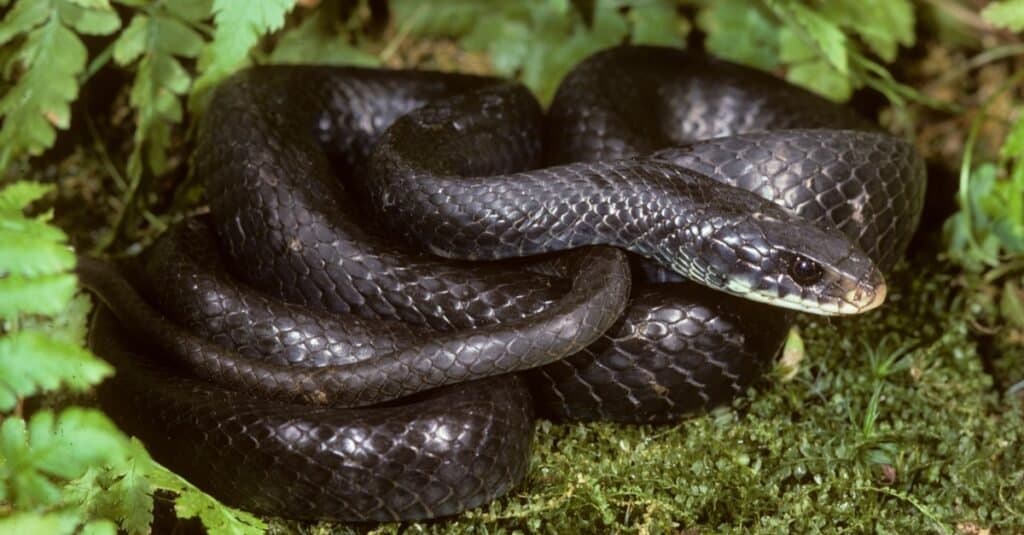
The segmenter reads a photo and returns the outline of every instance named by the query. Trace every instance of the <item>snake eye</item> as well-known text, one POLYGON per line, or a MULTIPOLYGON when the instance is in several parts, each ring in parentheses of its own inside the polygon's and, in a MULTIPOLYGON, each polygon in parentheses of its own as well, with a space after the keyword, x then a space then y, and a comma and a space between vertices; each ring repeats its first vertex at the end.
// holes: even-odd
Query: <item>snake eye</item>
POLYGON ((796 256, 790 266, 789 273, 793 280, 799 284, 805 286, 814 284, 821 280, 824 273, 823 267, 818 263, 804 256, 796 256))

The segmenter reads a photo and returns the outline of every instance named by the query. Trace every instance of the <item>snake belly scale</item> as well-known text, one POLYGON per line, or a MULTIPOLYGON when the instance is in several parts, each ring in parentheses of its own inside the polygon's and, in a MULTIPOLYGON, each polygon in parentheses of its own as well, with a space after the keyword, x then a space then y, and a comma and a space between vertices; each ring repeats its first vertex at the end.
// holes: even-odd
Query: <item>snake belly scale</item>
POLYGON ((350 521, 409 520, 456 514, 510 492, 527 474, 535 409, 555 420, 667 421, 727 401, 750 386, 773 359, 795 310, 835 316, 871 310, 885 299, 884 273, 899 259, 916 225, 924 198, 924 166, 909 143, 884 133, 847 110, 764 74, 681 50, 624 45, 593 55, 567 75, 546 113, 523 86, 492 78, 445 73, 311 66, 261 66, 238 73, 218 87, 199 126, 191 170, 204 183, 211 214, 175 225, 139 258, 117 266, 81 257, 79 277, 104 303, 90 329, 90 347, 117 366, 117 377, 101 386, 100 401, 122 427, 143 439, 155 458, 227 503, 264 515, 350 521))

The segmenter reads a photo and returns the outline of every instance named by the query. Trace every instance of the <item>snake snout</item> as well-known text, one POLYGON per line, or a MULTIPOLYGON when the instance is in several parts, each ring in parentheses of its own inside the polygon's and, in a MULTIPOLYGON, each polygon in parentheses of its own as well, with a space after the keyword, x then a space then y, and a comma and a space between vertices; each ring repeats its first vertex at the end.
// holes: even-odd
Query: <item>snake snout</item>
POLYGON ((843 300, 847 305, 839 310, 841 314, 854 314, 866 312, 878 307, 884 302, 887 295, 887 286, 883 276, 876 268, 867 280, 863 280, 856 283, 853 288, 846 292, 843 300))

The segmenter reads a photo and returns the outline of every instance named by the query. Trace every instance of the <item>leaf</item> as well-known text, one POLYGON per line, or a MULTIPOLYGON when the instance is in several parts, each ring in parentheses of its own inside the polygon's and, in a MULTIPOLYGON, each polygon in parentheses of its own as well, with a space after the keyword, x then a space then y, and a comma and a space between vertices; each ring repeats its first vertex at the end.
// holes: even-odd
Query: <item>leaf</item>
POLYGON ((88 330, 89 314, 92 308, 92 303, 88 294, 84 292, 78 292, 59 315, 53 317, 33 316, 25 316, 20 319, 20 328, 26 330, 35 330, 45 334, 54 340, 72 343, 78 346, 84 346, 88 330))
POLYGON ((175 513, 181 518, 199 518, 207 529, 212 535, 230 534, 247 535, 255 535, 264 533, 266 526, 264 522, 249 513, 227 508, 204 493, 196 492, 184 492, 175 501, 175 513))
POLYGON ((65 243, 67 237, 60 229, 38 220, 30 219, 0 219, 0 276, 14 274, 29 277, 54 274, 69 271, 74 265, 76 259, 65 243))
POLYGON ((133 151, 129 158, 128 171, 134 182, 143 174, 143 156, 154 174, 160 175, 166 171, 166 151, 171 141, 170 124, 181 122, 183 115, 182 105, 178 97, 186 93, 192 81, 188 73, 173 56, 154 53, 146 56, 141 60, 129 96, 129 102, 139 110, 133 151))
POLYGON ((751 7, 746 0, 723 0, 710 3, 697 14, 697 25, 706 33, 705 46, 709 52, 721 58, 767 70, 774 70, 779 64, 779 29, 777 24, 758 9, 751 7))
POLYGON ((841 0, 819 4, 823 16, 849 31, 860 35, 871 50, 885 61, 890 62, 894 60, 899 46, 911 46, 914 42, 914 8, 908 0, 841 0))
MULTIPOLYGON (((153 488, 148 478, 148 468, 154 463, 148 456, 144 458, 136 459, 127 464, 126 470, 120 473, 117 482, 109 488, 116 508, 116 518, 120 519, 122 527, 130 533, 148 533, 149 527, 153 521, 153 488)), ((137 448, 142 449, 140 444, 137 448)))
POLYGON ((1010 280, 1005 283, 1001 293, 1000 304, 1000 312, 1002 317, 1006 319, 1008 323, 1020 329, 1024 329, 1024 302, 1021 301, 1024 295, 1016 281, 1010 280))
POLYGON ((200 54, 198 66, 201 73, 196 82, 195 95, 203 93, 233 71, 248 63, 250 52, 261 36, 281 28, 284 23, 284 17, 295 5, 294 0, 266 0, 259 2, 240 2, 233 0, 214 0, 213 5, 214 22, 216 27, 213 40, 200 54))
POLYGON ((9 12, 0 26, 0 45, 22 36, 23 41, 4 62, 3 70, 7 78, 16 79, 0 100, 0 116, 4 118, 0 133, 0 169, 5 168, 12 157, 26 152, 36 156, 54 143, 57 129, 67 129, 70 123, 70 104, 78 95, 78 74, 84 69, 87 52, 79 37, 70 28, 84 34, 103 35, 113 32, 121 25, 118 15, 106 2, 92 2, 61 0, 21 0, 9 12))
POLYGON ((130 534, 148 534, 153 520, 153 488, 147 477, 150 470, 163 468, 155 464, 140 442, 132 438, 127 444, 125 461, 103 469, 94 467, 87 470, 83 476, 67 483, 64 489, 64 503, 76 508, 91 518, 116 519, 122 528, 130 534))
POLYGON ((682 46, 690 29, 688 20, 680 15, 674 2, 663 1, 645 2, 635 1, 628 12, 627 17, 631 26, 631 41, 636 44, 642 44, 672 46, 682 46))
MULTIPOLYGON (((489 15, 499 17, 513 2, 499 0, 490 5, 476 0, 448 0, 444 2, 428 4, 419 0, 392 0, 391 5, 397 26, 415 35, 427 37, 460 37, 470 32, 477 23, 489 15)), ((538 4, 548 3, 543 1, 538 4)))
POLYGON ((1024 157, 1024 115, 1021 115, 1013 124, 1000 150, 1000 155, 1004 158, 1020 158, 1024 157))
POLYGON ((180 20, 169 16, 157 16, 152 18, 155 25, 153 32, 159 37, 154 44, 156 50, 165 54, 183 57, 193 58, 198 56, 204 44, 204 40, 200 34, 180 20))
POLYGON ((807 88, 813 91, 836 101, 846 101, 852 92, 852 88, 847 77, 838 72, 828 63, 819 56, 817 51, 809 47, 793 32, 788 28, 783 28, 780 32, 780 59, 792 64, 787 72, 787 80, 793 83, 807 88))
POLYGON ((60 313, 73 296, 77 287, 76 278, 71 274, 61 273, 28 278, 18 275, 10 275, 0 278, 0 318, 13 318, 20 314, 35 314, 54 315, 60 313))
POLYGON ((60 499, 61 492, 55 481, 76 479, 93 466, 123 462, 127 440, 106 416, 96 410, 73 407, 64 410, 57 418, 49 409, 34 414, 28 424, 21 418, 7 418, 0 427, 0 481, 6 488, 6 494, 17 507, 24 508, 43 506, 55 503, 60 499))
POLYGON ((148 15, 136 15, 114 45, 114 58, 121 66, 139 60, 128 101, 137 111, 137 121, 132 152, 129 157, 127 168, 132 190, 137 188, 146 167, 157 175, 167 172, 167 151, 171 141, 171 125, 181 121, 183 114, 181 96, 187 93, 192 83, 192 78, 176 57, 192 58, 199 55, 204 44, 202 36, 179 18, 169 9, 151 9, 148 15))
POLYGON ((36 513, 32 512, 15 512, 6 518, 0 519, 0 533, 12 534, 35 534, 60 535, 73 533, 80 520, 74 515, 68 512, 36 513))
MULTIPOLYGON (((453 11, 447 20, 435 18, 436 12, 428 11, 422 16, 417 10, 408 15, 407 25, 421 35, 454 35, 466 31, 460 42, 467 50, 487 52, 495 69, 499 74, 518 77, 544 101, 550 98, 557 82, 568 69, 590 51, 601 47, 596 41, 610 26, 607 17, 600 14, 601 5, 596 6, 592 27, 586 27, 582 19, 566 2, 558 0, 546 0, 533 3, 499 2, 488 11, 473 3, 457 2, 448 7, 453 11)), ((620 31, 618 35, 620 39, 626 35, 626 23, 616 16, 620 31)), ((414 11, 422 8, 408 7, 414 11)))
POLYGON ((103 9, 110 10, 111 6, 108 0, 65 0, 65 1, 79 6, 84 8, 95 9, 103 9))
POLYGON ((781 382, 789 382, 796 376, 800 369, 801 364, 804 360, 806 355, 805 345, 800 334, 799 328, 794 327, 789 330, 783 348, 782 353, 777 366, 781 382))
MULTIPOLYGON (((577 12, 569 10, 565 2, 551 1, 533 5, 525 21, 533 34, 527 52, 524 57, 520 75, 522 82, 533 90, 543 102, 549 102, 562 77, 575 65, 586 56, 625 40, 629 30, 627 23, 618 13, 614 0, 600 0, 595 4, 592 24, 588 26, 577 12)), ((495 53, 494 49, 488 48, 491 54, 495 53)))
POLYGON ((213 11, 213 0, 176 0, 165 5, 170 14, 182 20, 190 22, 198 22, 207 19, 213 11))
POLYGON ((150 482, 157 488, 178 493, 175 503, 175 511, 179 518, 193 518, 198 517, 211 535, 229 534, 254 535, 264 533, 267 527, 263 521, 249 513, 228 507, 201 491, 185 480, 157 463, 153 462, 148 473, 150 482))
MULTIPOLYGON (((85 67, 86 49, 78 37, 55 17, 51 16, 43 25, 29 32, 23 45, 12 58, 25 73, 0 100, 0 115, 4 116, 3 125, 0 129, 0 169, 4 168, 13 156, 25 152, 36 156, 55 141, 55 128, 66 129, 70 122, 70 103, 78 94, 77 76, 85 67)), ((7 65, 6 70, 10 70, 12 65, 7 65)))
POLYGON ((136 14, 131 20, 129 24, 120 34, 114 43, 113 56, 114 60, 118 65, 125 66, 136 60, 145 50, 148 36, 147 27, 149 23, 149 17, 142 14, 136 14))
POLYGON ((91 521, 85 525, 81 531, 81 535, 117 535, 117 526, 112 521, 105 519, 91 521))
POLYGON ((270 57, 271 63, 308 63, 313 57, 317 63, 351 65, 376 66, 380 63, 377 58, 358 49, 349 43, 347 35, 336 31, 336 22, 326 9, 320 9, 315 11, 294 28, 286 32, 281 36, 270 57))
POLYGON ((54 391, 62 386, 77 391, 83 391, 112 375, 114 370, 110 365, 94 356, 87 350, 73 342, 57 340, 38 331, 21 330, 0 338, 0 411, 8 411, 13 407, 18 397, 25 397, 46 391, 54 391))
POLYGON ((823 17, 818 13, 798 2, 787 0, 766 0, 781 21, 792 30, 794 35, 805 41, 807 45, 815 48, 827 62, 841 74, 846 75, 849 71, 846 36, 833 22, 823 17))
POLYGON ((32 203, 42 198, 47 194, 55 189, 52 185, 42 184, 37 182, 25 181, 18 181, 8 185, 0 190, 0 218, 5 218, 20 217, 24 209, 32 203))
POLYGON ((5 44, 17 35, 27 33, 47 20, 51 13, 49 3, 35 0, 20 0, 6 15, 0 25, 0 45, 5 44))
POLYGON ((986 20, 994 25, 1006 28, 1016 32, 1024 29, 1024 0, 1003 0, 989 3, 986 7, 981 10, 981 16, 986 20))
POLYGON ((85 2, 81 0, 65 0, 57 2, 58 12, 63 22, 80 33, 92 35, 106 35, 112 33, 120 27, 120 18, 107 2, 85 2))
POLYGON ((496 72, 505 75, 512 76, 522 67, 530 50, 531 34, 530 29, 524 21, 497 17, 489 17, 477 24, 472 31, 461 40, 462 45, 471 50, 485 50, 489 52, 490 61, 496 72))

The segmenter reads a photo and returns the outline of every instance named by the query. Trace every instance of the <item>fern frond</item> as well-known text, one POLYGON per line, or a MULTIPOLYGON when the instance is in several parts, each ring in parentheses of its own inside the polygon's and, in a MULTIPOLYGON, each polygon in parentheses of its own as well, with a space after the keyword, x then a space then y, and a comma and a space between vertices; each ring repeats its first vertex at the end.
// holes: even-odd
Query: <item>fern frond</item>
POLYGON ((0 338, 0 411, 9 411, 14 407, 19 397, 25 397, 46 391, 53 391, 63 386, 75 391, 83 391, 113 374, 113 368, 73 342, 54 339, 41 332, 29 330, 22 330, 0 338))
POLYGON ((208 495, 204 493, 182 478, 153 461, 149 469, 148 479, 155 488, 171 491, 178 495, 175 500, 175 511, 179 518, 199 518, 211 535, 258 535, 265 532, 267 526, 264 522, 252 514, 225 506, 208 495))
POLYGON ((99 411, 73 407, 63 411, 59 416, 48 410, 37 412, 27 423, 19 418, 7 418, 0 426, 0 484, 4 485, 4 494, 10 502, 23 509, 55 504, 60 500, 61 490, 56 481, 75 479, 84 475, 90 467, 122 463, 126 454, 124 438, 110 420, 99 411))
POLYGON ((107 2, 73 2, 69 0, 19 0, 0 23, 0 45, 21 38, 17 48, 2 67, 6 76, 19 72, 13 85, 0 99, 0 115, 4 118, 0 130, 0 169, 5 168, 12 158, 24 153, 37 155, 54 143, 57 129, 67 129, 70 123, 70 104, 78 95, 77 75, 84 69, 87 55, 85 46, 76 33, 91 34, 108 34, 120 27, 120 19, 107 2))
POLYGON ((200 54, 198 65, 201 74, 197 80, 193 93, 193 100, 189 103, 195 108, 201 108, 201 102, 207 91, 226 76, 248 63, 250 53, 261 37, 284 26, 284 16, 295 6, 295 0, 266 0, 258 2, 240 2, 233 0, 213 0, 213 13, 216 30, 213 39, 200 54))
POLYGON ((155 176, 167 171, 167 151, 171 141, 171 125, 181 121, 183 114, 180 96, 187 94, 193 79, 177 58, 195 58, 204 44, 203 37, 189 25, 190 20, 182 18, 163 4, 152 7, 145 13, 137 13, 115 42, 113 56, 116 63, 123 66, 136 65, 136 70, 129 97, 131 106, 137 111, 137 121, 132 152, 129 157, 127 169, 133 191, 137 186, 146 164, 155 176))

